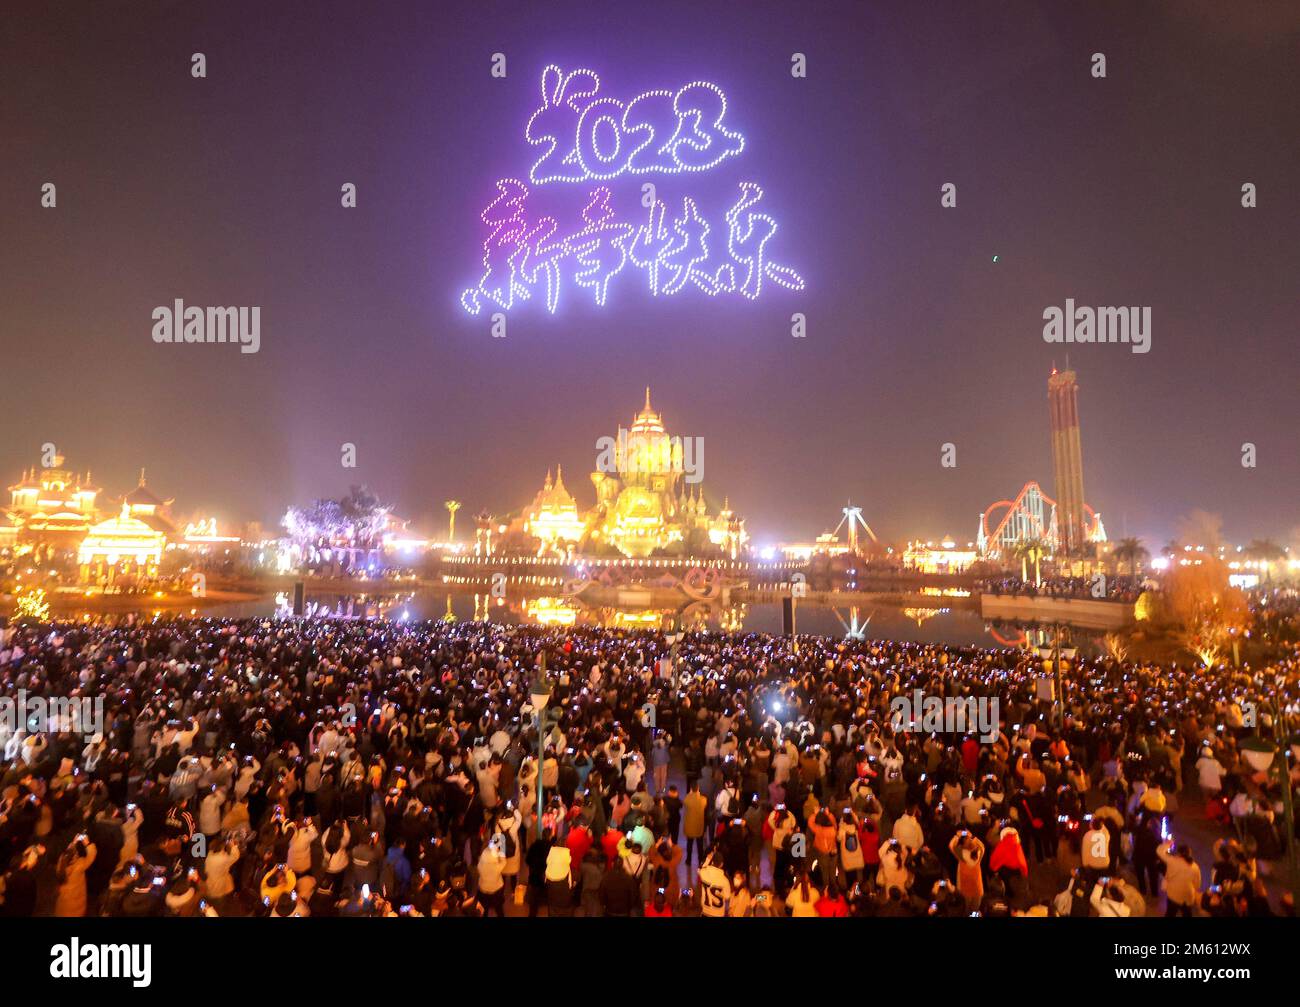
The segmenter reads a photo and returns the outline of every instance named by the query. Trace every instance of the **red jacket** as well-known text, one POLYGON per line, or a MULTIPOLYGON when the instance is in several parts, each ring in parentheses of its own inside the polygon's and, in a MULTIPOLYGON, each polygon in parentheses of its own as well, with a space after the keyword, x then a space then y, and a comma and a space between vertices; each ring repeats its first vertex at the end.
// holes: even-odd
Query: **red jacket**
POLYGON ((869 828, 864 825, 859 832, 861 848, 865 866, 877 866, 880 861, 879 853, 880 833, 873 827, 869 828))
POLYGON ((575 869, 581 864, 594 842, 591 832, 584 827, 578 827, 571 830, 566 840, 566 845, 571 853, 571 861, 575 869))
POLYGON ((618 860, 618 845, 624 837, 623 833, 613 828, 604 833, 601 839, 601 845, 607 861, 607 868, 613 867, 618 860))
POLYGON ((995 872, 1005 868, 1017 871, 1027 878, 1028 872, 1027 862, 1017 833, 1010 832, 999 841, 990 858, 989 865, 991 870, 995 872))

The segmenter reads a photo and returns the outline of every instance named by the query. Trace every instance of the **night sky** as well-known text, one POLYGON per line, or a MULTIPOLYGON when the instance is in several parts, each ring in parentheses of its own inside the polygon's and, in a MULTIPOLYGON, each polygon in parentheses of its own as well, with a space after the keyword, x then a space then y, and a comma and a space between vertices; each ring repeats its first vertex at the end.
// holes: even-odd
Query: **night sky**
MULTIPOLYGON (((130 489, 140 466, 179 510, 274 526, 284 508, 364 482, 427 532, 445 527, 444 498, 502 513, 525 504, 557 461, 585 507, 599 437, 630 421, 649 385, 671 433, 705 439, 705 493, 716 508, 726 492, 759 544, 826 531, 850 496, 881 537, 974 537, 979 511, 1035 478, 1053 493, 1045 378, 1066 353, 1042 340, 1044 307, 1077 304, 1151 306, 1152 352, 1112 344, 1069 348, 1079 378, 1086 494, 1113 538, 1136 533, 1154 552, 1193 507, 1223 514, 1226 537, 1289 539, 1300 522, 1298 311, 1300 307, 1300 5, 1280 3, 701 3, 10 3, 0 38, 0 340, 5 408, 0 477, 12 483, 49 441, 114 495, 130 489), (459 294, 481 274, 482 213, 499 178, 525 174, 537 154, 523 139, 545 64, 592 68, 615 97, 708 79, 728 94, 727 124, 747 138, 743 155, 693 179, 647 176, 674 198, 697 191, 718 218, 740 179, 757 181, 780 229, 769 251, 807 279, 803 293, 768 286, 757 300, 645 294, 630 273, 615 279, 605 308, 570 287, 553 317, 534 301, 511 313, 505 340, 460 308, 459 294), (151 310, 179 298, 192 305, 260 305, 262 351, 153 343, 151 310), (358 185, 358 208, 340 207, 340 185, 358 185), (957 183, 958 208, 940 207, 942 183, 957 183), (1241 208, 1241 184, 1258 186, 1258 209, 1241 208), (790 76, 792 52, 807 54, 807 79, 790 76), (957 444, 957 468, 939 466, 942 443, 957 444), (791 313, 807 315, 807 338, 790 337, 791 313), (340 466, 342 443, 357 444, 357 469, 340 466), (207 55, 207 79, 191 77, 191 53, 207 55), (45 181, 57 184, 57 209, 39 205, 45 181), (1244 441, 1257 444, 1258 468, 1241 467, 1244 441), (1106 54, 1107 79, 1091 76, 1091 53, 1106 54), (507 55, 507 78, 490 76, 493 52, 507 55)), ((633 199, 639 180, 610 182, 622 201, 633 199)))

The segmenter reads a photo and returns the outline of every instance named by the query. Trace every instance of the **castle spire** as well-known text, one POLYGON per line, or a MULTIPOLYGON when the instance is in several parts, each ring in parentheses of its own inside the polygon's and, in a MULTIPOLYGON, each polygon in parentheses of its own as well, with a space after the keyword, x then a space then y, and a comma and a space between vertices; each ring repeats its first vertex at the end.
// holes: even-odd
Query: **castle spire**
POLYGON ((646 385, 645 404, 645 410, 648 412, 652 412, 650 393, 650 386, 646 385))
POLYGON ((138 486, 143 488, 146 484, 145 469, 143 466, 140 471, 139 479, 138 486))

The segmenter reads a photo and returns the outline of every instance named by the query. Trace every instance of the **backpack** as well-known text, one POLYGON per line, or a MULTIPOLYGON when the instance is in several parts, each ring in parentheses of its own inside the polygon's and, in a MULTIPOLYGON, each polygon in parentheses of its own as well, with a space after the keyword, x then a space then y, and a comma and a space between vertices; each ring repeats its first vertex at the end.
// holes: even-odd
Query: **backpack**
POLYGON ((848 832, 844 838, 844 848, 846 852, 852 853, 858 851, 859 841, 857 831, 855 829, 848 832))
POLYGON ((506 859, 511 859, 516 855, 517 849, 517 844, 512 832, 508 830, 504 830, 500 833, 503 837, 503 851, 506 859))

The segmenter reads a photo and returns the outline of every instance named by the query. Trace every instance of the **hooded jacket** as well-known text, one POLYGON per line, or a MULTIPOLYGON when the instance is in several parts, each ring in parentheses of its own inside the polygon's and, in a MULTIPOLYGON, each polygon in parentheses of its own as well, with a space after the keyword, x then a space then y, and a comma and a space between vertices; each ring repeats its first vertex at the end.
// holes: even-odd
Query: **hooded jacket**
POLYGON ((1002 835, 989 860, 989 866, 992 871, 997 872, 1005 868, 1019 873, 1023 876, 1028 877, 1028 865, 1016 830, 1009 828, 1003 831, 1002 835))

